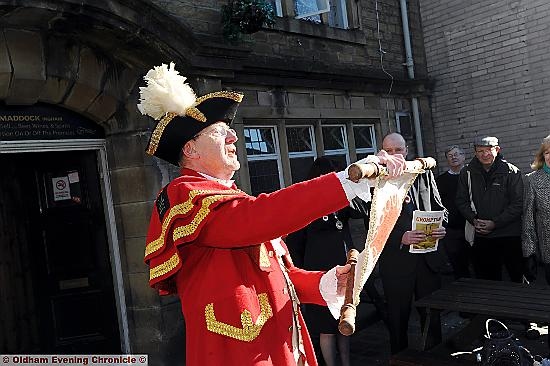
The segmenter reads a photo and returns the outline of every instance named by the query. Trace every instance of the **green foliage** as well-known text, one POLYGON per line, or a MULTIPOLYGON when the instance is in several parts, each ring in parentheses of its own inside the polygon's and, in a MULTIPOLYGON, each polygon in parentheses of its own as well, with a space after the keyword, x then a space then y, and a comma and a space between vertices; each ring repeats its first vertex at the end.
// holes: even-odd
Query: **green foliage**
POLYGON ((225 38, 233 42, 241 40, 243 34, 251 34, 257 32, 264 26, 270 26, 274 24, 275 20, 275 13, 272 5, 264 0, 229 0, 227 5, 222 6, 222 15, 223 31, 225 38))

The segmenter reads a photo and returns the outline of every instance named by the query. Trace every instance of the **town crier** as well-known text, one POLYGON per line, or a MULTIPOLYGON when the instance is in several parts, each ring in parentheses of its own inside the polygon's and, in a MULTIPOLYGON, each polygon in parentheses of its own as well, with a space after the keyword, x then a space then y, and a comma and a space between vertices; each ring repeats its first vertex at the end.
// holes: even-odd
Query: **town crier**
MULTIPOLYGON (((230 126, 243 95, 232 91, 220 91, 198 97, 171 64, 155 67, 144 76, 148 86, 140 88, 140 111, 158 120, 149 142, 147 153, 179 166, 182 174, 163 188, 156 199, 147 236, 145 260, 150 269, 150 285, 163 295, 177 294, 180 299, 186 326, 186 365, 317 365, 311 342, 299 308, 300 303, 327 304, 335 316, 339 316, 349 266, 339 266, 326 272, 305 271, 294 266, 281 236, 300 229, 317 218, 343 208, 356 196, 369 199, 368 182, 353 183, 347 179, 347 172, 332 173, 273 192, 253 197, 238 189, 231 179, 240 166, 236 153, 237 134, 230 126)), ((382 154, 377 162, 386 164, 392 175, 400 174, 404 166, 404 158, 382 154)))

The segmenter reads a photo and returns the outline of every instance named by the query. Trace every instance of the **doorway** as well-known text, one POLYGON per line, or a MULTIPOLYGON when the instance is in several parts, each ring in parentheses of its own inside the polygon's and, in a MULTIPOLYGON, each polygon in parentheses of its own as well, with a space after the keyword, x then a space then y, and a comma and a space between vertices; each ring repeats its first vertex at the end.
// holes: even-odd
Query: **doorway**
POLYGON ((95 353, 112 354, 121 353, 121 345, 109 250, 107 229, 102 198, 97 153, 92 150, 0 154, 0 164, 2 171, 0 183, 0 281, 2 288, 0 299, 0 353, 55 353, 72 354, 95 353))

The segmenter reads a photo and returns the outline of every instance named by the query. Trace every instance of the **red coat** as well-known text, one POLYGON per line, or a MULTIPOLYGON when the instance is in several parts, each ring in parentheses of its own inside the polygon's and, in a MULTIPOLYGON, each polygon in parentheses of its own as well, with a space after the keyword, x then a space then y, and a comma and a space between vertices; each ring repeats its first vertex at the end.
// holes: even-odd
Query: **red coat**
MULTIPOLYGON (((164 294, 179 293, 186 326, 186 341, 187 365, 296 365, 292 347, 293 306, 281 267, 271 240, 297 230, 319 217, 349 205, 337 176, 331 174, 306 182, 299 183, 270 194, 261 194, 257 198, 207 179, 190 170, 184 170, 182 176, 174 180, 159 194, 149 227, 145 260, 150 265, 150 285, 164 294)), ((326 305, 319 291, 319 282, 323 272, 311 272, 294 267, 289 256, 284 255, 282 261, 301 302, 326 305)), ((299 311, 298 316, 308 365, 317 365, 309 336, 299 311)))

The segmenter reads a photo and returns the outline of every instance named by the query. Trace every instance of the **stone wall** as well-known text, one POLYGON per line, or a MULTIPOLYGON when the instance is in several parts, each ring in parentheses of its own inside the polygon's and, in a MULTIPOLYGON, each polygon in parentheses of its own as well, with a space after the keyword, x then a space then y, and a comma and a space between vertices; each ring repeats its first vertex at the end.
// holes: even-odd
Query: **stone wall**
MULTIPOLYGON (((286 17, 278 18, 273 28, 263 30, 245 39, 238 47, 250 47, 251 53, 244 61, 243 67, 249 66, 288 70, 302 70, 306 72, 330 72, 374 77, 389 78, 381 71, 378 37, 379 28, 382 47, 385 52, 384 59, 384 67, 397 79, 406 79, 406 71, 403 65, 405 61, 399 0, 378 0, 379 27, 377 23, 376 8, 376 0, 350 1, 348 6, 356 6, 359 18, 353 29, 345 30, 311 23, 286 17)), ((177 1, 153 0, 151 1, 166 10, 177 19, 194 31, 197 38, 215 43, 223 43, 221 17, 221 6, 228 2, 224 0, 210 0, 204 1, 181 0, 177 1)), ((411 0, 409 4, 410 23, 414 55, 417 68, 417 78, 426 78, 424 55, 420 27, 418 0, 411 0)))

